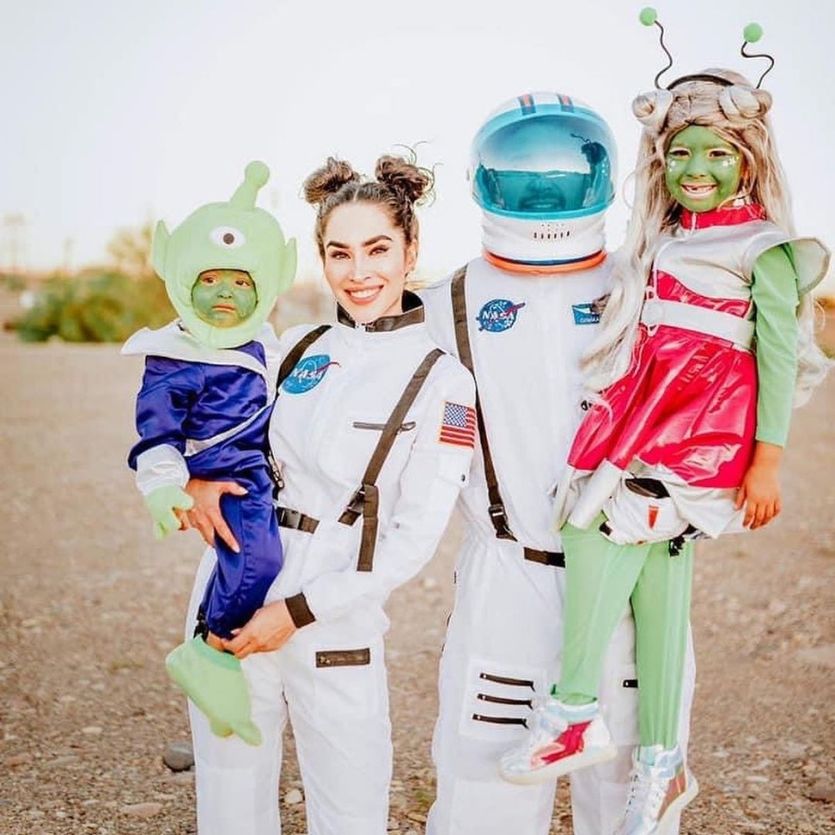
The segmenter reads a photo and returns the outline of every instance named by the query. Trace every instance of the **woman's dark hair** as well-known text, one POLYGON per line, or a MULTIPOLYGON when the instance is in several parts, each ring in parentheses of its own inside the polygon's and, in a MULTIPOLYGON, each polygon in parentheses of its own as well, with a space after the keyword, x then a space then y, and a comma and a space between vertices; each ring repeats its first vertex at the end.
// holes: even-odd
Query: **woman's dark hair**
POLYGON ((318 207, 315 235, 320 256, 324 257, 323 235, 330 213, 338 206, 352 202, 364 202, 379 205, 386 210, 393 224, 402 231, 407 246, 418 239, 418 225, 414 206, 431 192, 434 182, 433 172, 415 165, 415 161, 392 155, 384 155, 377 160, 374 180, 363 180, 350 164, 329 156, 325 165, 315 171, 304 181, 304 192, 306 201, 318 207))

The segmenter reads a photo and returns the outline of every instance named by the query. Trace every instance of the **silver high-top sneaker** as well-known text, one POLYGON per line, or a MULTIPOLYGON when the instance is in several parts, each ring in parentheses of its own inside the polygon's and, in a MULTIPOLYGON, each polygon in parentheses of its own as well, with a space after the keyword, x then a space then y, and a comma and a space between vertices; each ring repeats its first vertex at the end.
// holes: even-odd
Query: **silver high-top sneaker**
POLYGON ((673 830, 677 815, 698 794, 698 783, 686 768, 680 748, 665 749, 660 745, 638 747, 633 755, 633 763, 626 809, 615 835, 666 835, 673 830))
POLYGON ((578 769, 613 759, 617 752, 596 702, 584 705, 569 705, 560 701, 553 696, 548 696, 537 705, 527 722, 528 733, 520 742, 500 758, 500 773, 505 780, 519 784, 532 784, 544 782, 578 769))

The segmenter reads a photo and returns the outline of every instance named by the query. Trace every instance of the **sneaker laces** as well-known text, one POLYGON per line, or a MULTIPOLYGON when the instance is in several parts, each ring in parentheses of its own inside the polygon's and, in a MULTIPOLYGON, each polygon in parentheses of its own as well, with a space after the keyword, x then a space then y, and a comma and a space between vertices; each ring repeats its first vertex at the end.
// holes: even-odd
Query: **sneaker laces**
POLYGON ((656 817, 666 794, 666 778, 663 769, 647 765, 643 763, 636 763, 633 769, 630 780, 626 811, 626 817, 633 810, 640 810, 648 808, 651 817, 656 817))
POLYGON ((551 699, 547 697, 537 701, 531 715, 528 720, 528 727, 533 738, 541 735, 556 738, 569 727, 569 723, 561 712, 557 710, 550 709, 551 699))

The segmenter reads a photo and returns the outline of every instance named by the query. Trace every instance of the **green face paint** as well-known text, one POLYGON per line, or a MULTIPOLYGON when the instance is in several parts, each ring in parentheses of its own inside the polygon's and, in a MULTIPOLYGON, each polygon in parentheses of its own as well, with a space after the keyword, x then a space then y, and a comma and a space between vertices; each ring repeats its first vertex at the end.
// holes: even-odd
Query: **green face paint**
POLYGON ((239 270, 219 269, 204 271, 199 275, 192 288, 191 298, 194 311, 202 321, 216 327, 225 328, 237 326, 248 319, 255 310, 257 303, 257 292, 253 281, 247 273, 239 270))
POLYGON ((703 126, 691 125, 674 135, 665 156, 665 180, 667 188, 674 199, 685 208, 693 212, 702 212, 714 210, 738 192, 741 176, 742 156, 738 150, 710 129, 703 126))

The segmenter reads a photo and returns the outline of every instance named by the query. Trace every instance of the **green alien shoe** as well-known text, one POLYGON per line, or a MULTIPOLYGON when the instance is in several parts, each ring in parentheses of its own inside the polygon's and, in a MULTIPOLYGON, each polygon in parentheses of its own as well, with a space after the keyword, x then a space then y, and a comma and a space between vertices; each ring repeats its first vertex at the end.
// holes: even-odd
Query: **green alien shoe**
POLYGON ((165 661, 167 672, 172 679, 208 718, 214 734, 223 737, 236 733, 244 742, 254 746, 260 745, 262 740, 261 733, 251 718, 251 708, 247 683, 239 660, 232 655, 212 648, 199 636, 183 643, 170 652, 165 661))

